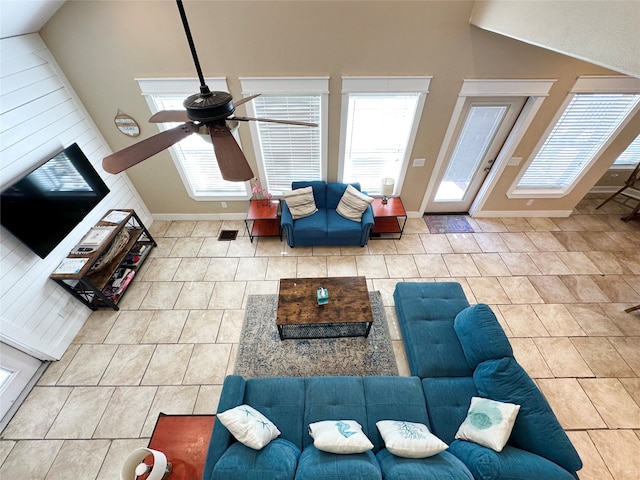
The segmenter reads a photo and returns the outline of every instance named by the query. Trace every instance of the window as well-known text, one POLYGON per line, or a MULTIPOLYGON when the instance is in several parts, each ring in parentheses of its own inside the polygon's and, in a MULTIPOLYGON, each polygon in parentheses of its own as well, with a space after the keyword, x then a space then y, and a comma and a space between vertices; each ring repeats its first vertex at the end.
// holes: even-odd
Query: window
POLYGON ((624 126, 640 106, 640 96, 636 78, 631 80, 629 91, 606 91, 605 83, 609 77, 601 78, 585 77, 579 80, 561 112, 524 172, 517 181, 515 194, 534 195, 538 193, 544 196, 557 197, 567 194, 624 126), (600 92, 598 86, 604 90, 600 92))
POLYGON ((359 182, 363 190, 372 195, 381 194, 381 179, 387 177, 394 178, 397 192, 401 189, 401 185, 413 144, 430 79, 429 77, 344 77, 343 82, 343 99, 340 150, 340 182, 359 182))
MULTIPOLYGON (((248 182, 229 182, 223 179, 220 173, 214 150, 208 135, 192 134, 168 149, 190 196, 197 200, 247 199, 250 195, 248 182)), ((162 110, 183 110, 183 100, 190 95, 199 91, 199 82, 195 79, 139 79, 138 82, 153 114, 162 110)), ((227 91, 226 81, 222 79, 206 79, 206 82, 212 91, 227 91)), ((158 124, 161 131, 179 125, 179 123, 164 123, 158 124)), ((233 136, 239 141, 237 133, 233 136)))
POLYGON ((628 167, 630 166, 635 167, 640 161, 640 134, 635 139, 625 150, 613 163, 614 166, 628 167))
POLYGON ((248 115, 262 118, 299 121, 317 123, 318 127, 299 126, 255 121, 249 123, 260 171, 261 184, 272 194, 279 195, 284 191, 290 190, 292 181, 307 180, 320 180, 326 178, 326 137, 328 78, 305 78, 241 78, 243 95, 262 94, 246 104, 248 115))

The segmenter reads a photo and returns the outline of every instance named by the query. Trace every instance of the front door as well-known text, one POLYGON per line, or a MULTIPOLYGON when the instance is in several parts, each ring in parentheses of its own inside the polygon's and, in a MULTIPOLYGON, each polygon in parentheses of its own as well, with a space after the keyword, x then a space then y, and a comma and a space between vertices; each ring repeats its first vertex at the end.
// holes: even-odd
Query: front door
POLYGON ((469 98, 465 103, 450 147, 447 153, 446 165, 426 208, 426 213, 462 213, 468 211, 521 111, 524 105, 526 97, 489 99, 485 98, 469 98))
POLYGON ((0 343, 0 425, 3 425, 2 419, 10 409, 41 366, 43 362, 4 343, 0 343))

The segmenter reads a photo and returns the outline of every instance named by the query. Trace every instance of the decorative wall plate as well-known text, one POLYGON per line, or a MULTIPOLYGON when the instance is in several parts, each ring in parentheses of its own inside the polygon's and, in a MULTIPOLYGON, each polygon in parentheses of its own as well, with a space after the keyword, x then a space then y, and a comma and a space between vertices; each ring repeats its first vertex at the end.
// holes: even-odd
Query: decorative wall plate
POLYGON ((140 133, 140 129, 136 121, 131 117, 120 110, 118 110, 117 114, 114 120, 116 127, 125 135, 133 137, 137 137, 140 133))

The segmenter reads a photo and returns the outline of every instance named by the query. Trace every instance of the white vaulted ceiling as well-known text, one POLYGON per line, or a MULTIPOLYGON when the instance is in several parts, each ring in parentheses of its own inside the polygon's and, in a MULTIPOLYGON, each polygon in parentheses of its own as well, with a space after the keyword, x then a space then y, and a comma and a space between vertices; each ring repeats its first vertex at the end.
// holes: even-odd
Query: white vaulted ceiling
POLYGON ((38 32, 44 25, 57 11, 65 2, 65 0, 0 0, 0 38, 4 38, 38 32))

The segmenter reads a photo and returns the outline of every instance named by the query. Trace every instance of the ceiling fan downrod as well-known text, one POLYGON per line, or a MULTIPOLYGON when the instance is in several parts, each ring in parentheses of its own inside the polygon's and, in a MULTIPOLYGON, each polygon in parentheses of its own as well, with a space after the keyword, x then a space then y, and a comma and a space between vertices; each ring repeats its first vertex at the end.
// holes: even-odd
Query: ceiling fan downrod
POLYGON ((182 0, 176 0, 177 5, 181 18, 187 39, 192 56, 200 83, 200 95, 207 96, 211 95, 209 88, 205 83, 204 77, 201 69, 196 50, 187 19, 182 0))

